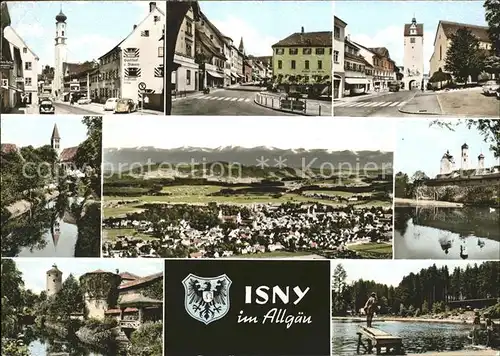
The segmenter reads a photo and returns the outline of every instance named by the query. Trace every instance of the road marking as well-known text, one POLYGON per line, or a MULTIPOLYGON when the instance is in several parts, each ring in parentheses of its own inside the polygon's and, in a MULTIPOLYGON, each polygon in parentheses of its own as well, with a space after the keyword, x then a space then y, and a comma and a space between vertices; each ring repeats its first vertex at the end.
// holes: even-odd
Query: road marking
POLYGON ((243 101, 248 102, 251 100, 248 98, 243 101))
POLYGON ((393 102, 387 102, 382 105, 380 106, 383 107, 384 107, 389 105, 393 102))
POLYGON ((357 104, 357 107, 361 107, 369 105, 371 102, 360 102, 358 106, 357 104))
POLYGON ((244 98, 238 98, 238 101, 243 101, 246 99, 244 98))
POLYGON ((236 97, 231 99, 229 100, 231 101, 236 101, 239 99, 236 97))
POLYGON ((386 103, 384 102, 377 102, 375 106, 374 104, 373 107, 383 106, 382 105, 386 103))
POLYGON ((369 104, 365 106, 368 107, 372 107, 377 105, 379 103, 377 102, 372 102, 369 104))
POLYGON ((393 103, 389 106, 392 107, 398 105, 400 102, 399 103, 398 101, 393 103))
POLYGON ((227 101, 232 99, 230 98, 232 97, 226 97, 223 99, 221 99, 227 101))
POLYGON ((398 105, 398 107, 403 106, 406 104, 406 101, 402 102, 400 102, 402 103, 398 105))

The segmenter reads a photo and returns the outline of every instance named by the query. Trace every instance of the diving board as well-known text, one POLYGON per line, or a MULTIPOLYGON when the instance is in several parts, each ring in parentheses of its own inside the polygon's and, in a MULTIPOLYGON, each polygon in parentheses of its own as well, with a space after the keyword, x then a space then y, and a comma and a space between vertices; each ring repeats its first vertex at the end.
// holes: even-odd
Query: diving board
POLYGON ((385 349, 385 354, 399 355, 403 355, 402 344, 402 338, 390 334, 381 330, 371 327, 359 326, 357 334, 358 336, 357 352, 359 355, 362 347, 363 347, 365 353, 372 354, 374 347, 376 351, 376 355, 382 355, 382 349, 385 349))

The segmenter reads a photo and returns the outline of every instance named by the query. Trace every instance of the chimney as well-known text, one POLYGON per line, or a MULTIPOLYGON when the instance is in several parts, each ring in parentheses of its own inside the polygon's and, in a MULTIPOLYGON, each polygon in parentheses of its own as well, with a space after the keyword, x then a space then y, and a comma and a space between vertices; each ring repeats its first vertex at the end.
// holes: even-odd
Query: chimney
POLYGON ((301 30, 302 35, 304 32, 304 28, 302 25, 301 30))
POLYGON ((135 23, 133 26, 133 30, 134 30, 138 27, 137 26, 135 23))
POLYGON ((119 274, 119 269, 116 269, 116 274, 119 274))
POLYGON ((150 12, 152 12, 156 7, 156 2, 150 2, 149 5, 150 12))

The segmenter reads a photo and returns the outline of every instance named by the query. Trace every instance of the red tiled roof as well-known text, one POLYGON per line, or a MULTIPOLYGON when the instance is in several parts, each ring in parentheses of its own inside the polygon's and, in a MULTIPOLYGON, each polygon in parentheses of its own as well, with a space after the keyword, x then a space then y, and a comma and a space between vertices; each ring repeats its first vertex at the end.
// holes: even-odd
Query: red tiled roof
POLYGON ((204 32, 197 30, 196 29, 195 34, 196 38, 199 43, 203 44, 205 48, 207 48, 212 54, 213 55, 220 58, 224 60, 226 60, 226 58, 220 51, 213 43, 210 39, 204 32))
POLYGON ((5 154, 17 152, 18 150, 17 146, 15 144, 11 144, 7 143, 5 144, 1 144, 1 152, 5 154))
POLYGON ((77 152, 78 151, 78 147, 69 147, 71 148, 67 148, 63 149, 60 155, 60 160, 63 162, 69 162, 74 160, 77 152))
POLYGON ((95 62, 87 62, 89 61, 82 63, 69 63, 65 62, 64 61, 63 66, 65 66, 65 77, 66 75, 66 71, 69 72, 69 75, 74 76, 85 73, 95 68, 96 64, 95 62))
POLYGON ((87 272, 87 274, 91 274, 104 273, 110 273, 110 272, 99 269, 91 272, 87 272))
POLYGON ((130 312, 134 312, 138 311, 138 308, 132 307, 127 307, 127 309, 126 307, 124 311, 125 313, 130 312))
POLYGON ((440 20, 440 23, 447 38, 451 38, 451 35, 455 34, 457 30, 461 28, 465 28, 472 32, 473 35, 483 42, 491 42, 491 41, 488 35, 488 27, 484 26, 480 26, 460 23, 445 21, 440 20))
POLYGON ((377 47, 373 48, 369 48, 367 49, 379 56, 389 58, 390 60, 390 57, 388 49, 385 47, 377 47))
POLYGON ((124 279, 135 280, 140 278, 140 277, 131 273, 127 272, 123 272, 118 275, 124 279))
POLYGON ((105 311, 105 314, 120 314, 121 312, 121 310, 117 308, 113 308, 115 309, 109 309, 105 311))
POLYGON ((302 47, 332 47, 333 40, 332 31, 324 31, 320 32, 297 32, 274 44, 272 47, 295 47, 293 46, 302 47))
POLYGON ((423 36, 424 32, 423 24, 417 24, 416 26, 417 34, 415 35, 411 35, 410 32, 410 28, 412 24, 405 24, 404 29, 404 36, 423 36))
POLYGON ((148 276, 136 279, 132 281, 123 284, 118 287, 120 289, 124 289, 137 286, 147 282, 149 282, 159 278, 163 278, 163 272, 161 272, 148 276))

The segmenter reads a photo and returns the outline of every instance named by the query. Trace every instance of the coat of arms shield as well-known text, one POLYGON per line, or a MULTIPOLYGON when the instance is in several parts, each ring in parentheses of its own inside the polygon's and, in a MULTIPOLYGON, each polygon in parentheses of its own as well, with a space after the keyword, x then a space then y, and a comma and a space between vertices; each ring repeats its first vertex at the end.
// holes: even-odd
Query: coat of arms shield
POLYGON ((204 277, 200 277, 190 273, 182 282, 185 290, 185 308, 188 314, 193 318, 207 325, 222 318, 228 313, 230 306, 229 290, 232 282, 226 274, 215 277, 208 278, 204 277))

